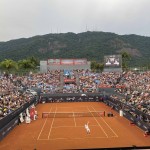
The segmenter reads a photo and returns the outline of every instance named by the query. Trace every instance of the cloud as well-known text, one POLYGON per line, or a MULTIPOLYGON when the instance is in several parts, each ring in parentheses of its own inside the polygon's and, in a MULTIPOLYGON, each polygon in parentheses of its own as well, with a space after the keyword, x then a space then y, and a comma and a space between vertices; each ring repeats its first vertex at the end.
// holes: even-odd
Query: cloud
POLYGON ((53 33, 66 32, 74 32, 78 33, 88 30, 104 31, 109 32, 114 32, 120 34, 131 34, 150 35, 149 27, 150 21, 150 16, 149 18, 150 10, 150 0, 0 0, 0 41, 2 41, 24 37, 28 37, 36 35, 47 34, 53 32, 53 33))

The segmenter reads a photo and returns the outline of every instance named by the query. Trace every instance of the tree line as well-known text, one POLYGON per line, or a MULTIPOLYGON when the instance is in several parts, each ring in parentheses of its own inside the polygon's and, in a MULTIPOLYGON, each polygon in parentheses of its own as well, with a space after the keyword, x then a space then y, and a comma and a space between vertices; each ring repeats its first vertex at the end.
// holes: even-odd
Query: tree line
MULTIPOLYGON (((37 70, 38 65, 39 67, 39 60, 33 56, 31 57, 17 61, 15 61, 11 59, 5 59, 4 61, 0 62, 0 67, 1 71, 5 72, 6 73, 16 73, 21 74, 28 73, 32 71, 32 72, 36 72, 37 70)), ((128 68, 128 64, 130 60, 131 56, 126 52, 122 52, 121 54, 122 58, 122 66, 123 70, 126 70, 128 68)), ((93 71, 97 71, 102 72, 104 68, 104 62, 92 61, 91 62, 91 70, 93 71)))
POLYGON ((16 73, 20 74, 29 73, 30 71, 35 72, 37 68, 38 65, 39 67, 39 60, 36 58, 32 56, 33 57, 31 57, 17 61, 15 61, 11 59, 6 59, 0 62, 0 69, 1 71, 7 73, 5 74, 14 73, 16 74, 16 73))

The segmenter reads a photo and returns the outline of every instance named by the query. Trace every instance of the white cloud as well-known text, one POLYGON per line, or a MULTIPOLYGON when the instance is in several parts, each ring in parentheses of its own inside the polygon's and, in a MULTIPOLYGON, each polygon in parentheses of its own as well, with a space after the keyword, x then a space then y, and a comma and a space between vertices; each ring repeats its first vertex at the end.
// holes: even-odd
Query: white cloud
POLYGON ((149 27, 150 21, 150 16, 149 18, 150 10, 150 0, 0 0, 0 41, 2 41, 24 37, 28 37, 41 34, 47 34, 51 32, 76 32, 76 33, 85 31, 86 29, 93 30, 110 32, 114 32, 120 34, 131 34, 150 35, 149 27))

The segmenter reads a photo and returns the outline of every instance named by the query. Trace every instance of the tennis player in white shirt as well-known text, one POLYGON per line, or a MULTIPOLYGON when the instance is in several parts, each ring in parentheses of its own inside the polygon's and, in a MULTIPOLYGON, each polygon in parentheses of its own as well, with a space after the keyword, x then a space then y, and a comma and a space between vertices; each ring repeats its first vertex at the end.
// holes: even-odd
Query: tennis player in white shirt
POLYGON ((85 123, 85 127, 87 134, 90 134, 90 129, 88 124, 90 123, 88 121, 86 125, 85 123))

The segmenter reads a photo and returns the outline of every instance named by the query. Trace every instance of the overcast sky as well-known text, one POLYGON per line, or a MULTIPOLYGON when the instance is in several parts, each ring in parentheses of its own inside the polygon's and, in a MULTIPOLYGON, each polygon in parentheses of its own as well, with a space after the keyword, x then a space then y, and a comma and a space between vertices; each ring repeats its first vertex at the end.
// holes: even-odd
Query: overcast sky
POLYGON ((150 0, 0 0, 0 41, 7 41, 12 39, 16 39, 26 37, 31 37, 37 35, 41 35, 51 33, 62 33, 71 32, 78 33, 87 31, 98 31, 111 32, 119 34, 135 34, 139 35, 150 36, 150 0))

